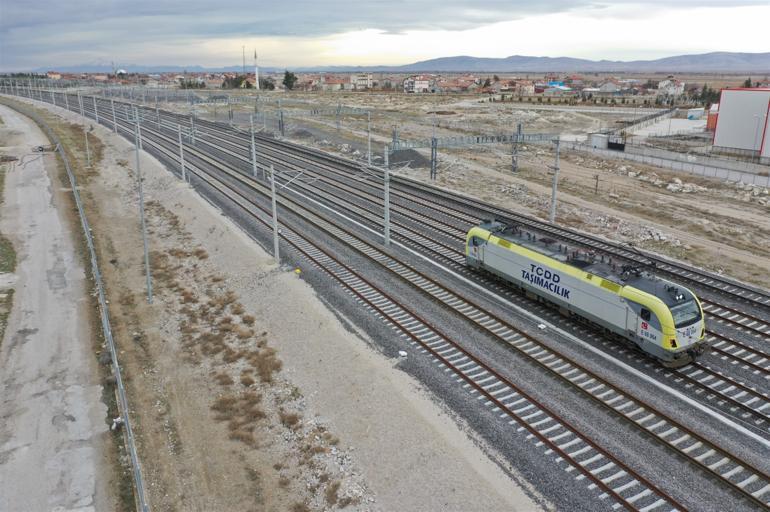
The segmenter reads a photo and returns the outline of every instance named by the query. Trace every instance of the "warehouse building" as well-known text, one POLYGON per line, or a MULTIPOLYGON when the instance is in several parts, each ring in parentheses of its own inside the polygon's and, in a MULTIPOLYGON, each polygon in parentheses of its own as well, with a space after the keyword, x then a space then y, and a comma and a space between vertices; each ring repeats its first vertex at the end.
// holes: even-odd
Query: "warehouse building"
POLYGON ((720 96, 718 116, 716 122, 713 144, 713 152, 756 158, 762 163, 770 163, 770 116, 770 88, 737 88, 735 89, 723 89, 720 96))

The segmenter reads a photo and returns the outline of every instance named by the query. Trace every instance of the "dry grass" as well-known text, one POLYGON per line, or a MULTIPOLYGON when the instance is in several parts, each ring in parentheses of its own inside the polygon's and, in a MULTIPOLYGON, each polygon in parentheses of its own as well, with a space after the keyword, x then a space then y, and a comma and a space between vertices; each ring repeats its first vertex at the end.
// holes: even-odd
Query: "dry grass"
POLYGON ((249 357, 249 361, 256 370, 262 383, 273 383, 273 373, 280 371, 282 367, 282 363, 277 357, 275 349, 267 347, 252 353, 249 357))
POLYGON ((193 253, 199 260, 203 260, 208 258, 209 256, 206 250, 202 248, 198 248, 193 251, 193 253))
POLYGON ((285 476, 281 476, 278 481, 279 486, 284 488, 288 487, 290 483, 290 479, 285 476))
POLYGON ((224 373, 218 373, 214 378, 217 383, 223 386, 232 385, 234 382, 232 378, 228 374, 224 373))
POLYGON ((244 340, 253 337, 254 333, 251 329, 248 329, 241 326, 237 326, 235 329, 235 333, 238 339, 244 340))
POLYGON ((239 303, 236 303, 232 305, 230 309, 233 314, 237 315, 241 315, 245 312, 243 305, 239 303))
POLYGON ((183 304, 196 303, 198 302, 198 298, 195 295, 193 291, 188 289, 184 289, 181 293, 182 301, 183 304))
POLYGON ((296 428, 301 420, 301 415, 297 413, 293 412, 287 412, 283 410, 279 410, 279 415, 281 422, 283 425, 289 428, 296 428))
POLYGON ((337 503, 338 499, 338 491, 341 485, 341 481, 334 481, 326 487, 324 494, 326 500, 329 505, 333 505, 337 503))
POLYGON ((240 441, 250 446, 254 446, 256 442, 253 434, 258 422, 267 416, 259 406, 262 396, 252 392, 248 392, 239 396, 227 395, 217 398, 211 408, 216 412, 215 419, 219 421, 227 421, 230 439, 240 441))
POLYGON ((252 326, 255 322, 255 317, 251 315, 247 314, 242 316, 242 322, 247 325, 252 326))
POLYGON ((256 382, 250 375, 241 375, 240 381, 242 385, 246 387, 250 387, 254 385, 256 382))
POLYGON ((301 502, 298 502, 293 504, 291 508, 291 512, 309 512, 312 510, 306 504, 301 502))

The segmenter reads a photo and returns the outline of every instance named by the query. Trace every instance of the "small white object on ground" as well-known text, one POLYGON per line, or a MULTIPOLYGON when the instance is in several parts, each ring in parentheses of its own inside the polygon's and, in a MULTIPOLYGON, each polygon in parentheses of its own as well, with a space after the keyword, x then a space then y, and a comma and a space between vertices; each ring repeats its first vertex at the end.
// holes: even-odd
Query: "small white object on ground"
POLYGON ((398 353, 400 357, 407 357, 407 352, 400 349, 398 353))
POLYGON ((546 329, 546 325, 541 323, 542 324, 538 324, 538 328, 542 330, 545 330, 546 329))

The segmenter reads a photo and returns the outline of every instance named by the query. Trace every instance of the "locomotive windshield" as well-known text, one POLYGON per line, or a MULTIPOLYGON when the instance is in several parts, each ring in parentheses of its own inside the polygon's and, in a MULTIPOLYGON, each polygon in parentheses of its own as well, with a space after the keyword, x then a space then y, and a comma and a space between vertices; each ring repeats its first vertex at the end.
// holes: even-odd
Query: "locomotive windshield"
POLYGON ((675 306, 671 307, 671 311, 676 328, 679 328, 687 326, 696 322, 701 319, 701 312, 695 300, 693 299, 675 306))

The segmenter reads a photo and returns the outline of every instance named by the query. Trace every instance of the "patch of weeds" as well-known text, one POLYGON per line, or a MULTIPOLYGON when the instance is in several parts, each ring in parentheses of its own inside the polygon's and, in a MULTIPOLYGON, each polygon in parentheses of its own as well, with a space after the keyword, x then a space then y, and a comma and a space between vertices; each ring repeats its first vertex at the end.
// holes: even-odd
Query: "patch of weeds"
POLYGON ((249 392, 239 396, 227 395, 218 398, 211 407, 216 412, 215 419, 219 421, 227 421, 230 432, 229 437, 234 440, 242 442, 253 447, 256 443, 253 433, 256 427, 256 423, 265 417, 265 414, 259 407, 262 397, 258 393, 249 392))
POLYGON ((280 420, 283 425, 289 428, 295 428, 298 424, 301 419, 301 415, 297 413, 293 412, 287 412, 283 410, 280 410, 279 413, 280 420))
POLYGON ((330 505, 335 505, 338 500, 338 491, 342 483, 338 480, 333 482, 327 486, 324 493, 326 501, 330 505))
POLYGON ((235 333, 238 339, 245 340, 251 338, 254 334, 254 333, 251 329, 247 329, 240 326, 239 326, 235 328, 235 333))
POLYGON ((234 382, 232 378, 228 374, 224 373, 218 373, 214 378, 217 383, 223 386, 232 385, 234 382))
POLYGON ((275 349, 268 347, 253 352, 249 357, 249 360, 252 365, 257 371, 257 373, 262 383, 273 383, 273 373, 281 370, 282 366, 282 362, 277 358, 275 349))
POLYGON ((308 506, 308 505, 302 502, 296 502, 298 503, 294 503, 291 507, 291 512, 310 512, 311 509, 308 506))
POLYGON ((244 324, 251 326, 255 323, 255 317, 251 315, 247 314, 243 315, 241 319, 244 324))
POLYGON ((0 234, 0 273, 9 273, 14 271, 16 267, 16 253, 9 239, 4 236, 5 235, 0 234))

